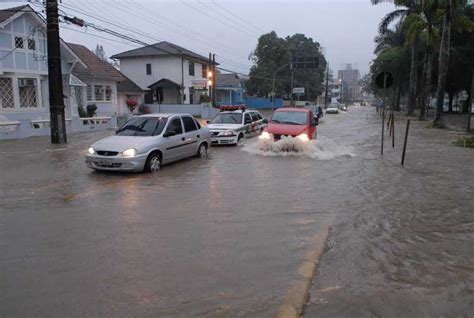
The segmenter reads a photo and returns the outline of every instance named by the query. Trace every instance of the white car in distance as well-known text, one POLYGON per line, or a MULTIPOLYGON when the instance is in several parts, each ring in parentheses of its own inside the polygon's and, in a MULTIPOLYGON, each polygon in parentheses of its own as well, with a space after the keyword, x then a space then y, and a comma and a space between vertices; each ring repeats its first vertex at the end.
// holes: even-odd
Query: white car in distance
POLYGON ((208 122, 207 128, 209 129, 211 136, 211 145, 236 145, 244 138, 258 135, 263 132, 265 125, 263 116, 258 111, 252 110, 239 110, 235 111, 226 111, 216 114, 212 120, 208 122))

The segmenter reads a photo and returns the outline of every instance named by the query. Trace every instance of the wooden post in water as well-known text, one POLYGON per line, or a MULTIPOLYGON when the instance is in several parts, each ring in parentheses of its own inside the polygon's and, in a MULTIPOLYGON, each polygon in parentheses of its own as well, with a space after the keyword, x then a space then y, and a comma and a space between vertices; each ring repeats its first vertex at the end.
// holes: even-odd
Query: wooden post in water
POLYGON ((405 160, 405 156, 407 143, 408 133, 409 133, 410 119, 407 120, 406 131, 404 141, 404 143, 402 155, 401 165, 404 165, 405 160))
POLYGON ((385 118, 385 109, 383 109, 382 121, 382 125, 381 140, 381 155, 383 155, 384 145, 384 134, 385 124, 384 126, 385 118))
POLYGON ((392 121, 391 128, 392 144, 392 148, 396 147, 395 146, 395 134, 394 136, 395 132, 394 133, 395 124, 394 113, 392 113, 392 121))

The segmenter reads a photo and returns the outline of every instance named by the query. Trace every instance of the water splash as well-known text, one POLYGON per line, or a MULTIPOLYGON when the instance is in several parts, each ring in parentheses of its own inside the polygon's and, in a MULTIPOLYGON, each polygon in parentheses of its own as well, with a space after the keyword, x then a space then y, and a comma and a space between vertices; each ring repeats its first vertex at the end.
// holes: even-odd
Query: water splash
POLYGON ((242 148, 242 150, 255 155, 268 156, 294 156, 309 157, 314 159, 327 160, 339 157, 346 157, 350 158, 356 156, 352 149, 348 146, 338 144, 332 139, 325 137, 319 137, 315 140, 308 142, 303 142, 297 138, 287 137, 275 142, 271 141, 258 141, 246 144, 242 148))

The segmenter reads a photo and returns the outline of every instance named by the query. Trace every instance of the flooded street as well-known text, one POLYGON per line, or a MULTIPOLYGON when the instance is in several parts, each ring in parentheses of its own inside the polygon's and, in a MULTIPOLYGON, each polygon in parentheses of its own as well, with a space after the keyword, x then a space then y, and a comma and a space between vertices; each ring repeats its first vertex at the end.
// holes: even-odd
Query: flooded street
POLYGON ((379 139, 381 120, 372 107, 355 107, 338 115, 325 115, 318 127, 317 141, 304 152, 293 154, 260 151, 254 138, 237 147, 213 147, 207 159, 191 159, 166 166, 157 174, 121 174, 92 172, 83 161, 89 144, 113 132, 70 135, 69 145, 52 146, 48 137, 35 137, 23 140, 1 141, 0 172, 0 317, 48 316, 55 317, 191 317, 274 317, 308 250, 312 238, 330 224, 331 231, 305 313, 306 317, 437 316, 468 316, 474 312, 474 201, 472 150, 453 147, 449 143, 457 137, 456 133, 424 128, 424 123, 412 123, 405 168, 400 165, 403 120, 397 120, 395 150, 389 148, 387 135, 385 156, 380 158, 379 139))

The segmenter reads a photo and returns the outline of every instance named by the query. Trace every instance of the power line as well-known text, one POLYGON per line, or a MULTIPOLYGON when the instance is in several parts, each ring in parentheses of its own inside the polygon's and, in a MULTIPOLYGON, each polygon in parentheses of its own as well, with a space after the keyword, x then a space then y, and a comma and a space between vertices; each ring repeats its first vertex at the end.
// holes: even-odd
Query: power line
MULTIPOLYGON (((163 41, 163 39, 156 38, 155 36, 149 34, 142 31, 136 29, 130 26, 127 28, 123 27, 123 26, 104 18, 102 18, 99 16, 93 15, 87 11, 64 4, 62 4, 62 6, 69 10, 76 12, 97 20, 100 21, 110 24, 119 28, 123 30, 130 31, 132 31, 140 35, 158 42, 163 41)), ((241 63, 229 58, 225 58, 229 61, 234 62, 232 63, 227 62, 227 64, 238 64, 245 65, 241 63)), ((245 68, 246 68, 250 67, 246 65, 245 68)), ((144 17, 139 17, 142 18, 144 17)), ((243 67, 238 67, 241 68, 243 67)))
POLYGON ((240 20, 246 24, 250 25, 251 26, 257 30, 262 33, 264 33, 266 32, 262 29, 245 20, 238 15, 233 12, 232 11, 227 9, 218 3, 217 1, 213 0, 211 1, 218 7, 227 12, 236 18, 240 20))
POLYGON ((222 20, 211 15, 207 12, 195 7, 192 5, 188 3, 187 3, 183 0, 181 0, 181 3, 186 6, 187 6, 200 13, 211 18, 224 25, 232 28, 240 33, 243 31, 247 33, 247 35, 252 35, 250 36, 254 37, 256 36, 248 31, 240 29, 231 24, 229 24, 223 21, 222 20))
POLYGON ((200 0, 198 0, 198 3, 205 7, 209 10, 219 15, 223 15, 229 19, 230 21, 235 23, 240 27, 242 27, 247 30, 253 34, 254 34, 255 30, 254 30, 244 23, 244 24, 231 16, 227 15, 228 14, 223 14, 218 11, 211 6, 208 5, 200 0))

